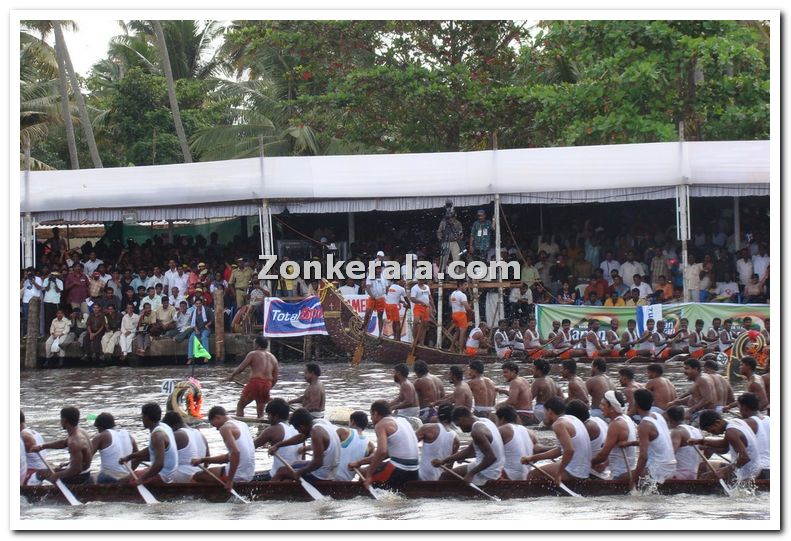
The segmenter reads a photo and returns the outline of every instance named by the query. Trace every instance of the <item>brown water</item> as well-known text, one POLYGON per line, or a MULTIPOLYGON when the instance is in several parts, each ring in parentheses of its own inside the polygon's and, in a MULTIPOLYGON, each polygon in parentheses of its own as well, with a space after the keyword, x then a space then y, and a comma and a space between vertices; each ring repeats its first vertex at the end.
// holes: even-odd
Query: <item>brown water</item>
MULTIPOLYGON (((454 500, 408 500, 391 493, 382 501, 360 498, 345 501, 313 502, 255 502, 246 506, 235 504, 213 504, 197 501, 165 503, 159 505, 92 503, 77 508, 49 503, 29 504, 23 501, 20 512, 23 519, 92 519, 159 520, 188 518, 192 520, 341 519, 441 519, 460 517, 467 519, 546 520, 559 515, 570 520, 632 520, 636 519, 695 520, 721 519, 732 520, 769 520, 770 495, 766 493, 756 494, 742 493, 738 497, 677 495, 673 496, 643 495, 638 496, 586 498, 582 504, 574 499, 546 497, 495 502, 454 500)), ((114 415, 117 425, 130 431, 140 444, 146 445, 148 435, 140 420, 140 405, 152 400, 164 406, 167 397, 159 389, 164 379, 182 380, 191 373, 188 367, 182 367, 73 369, 27 371, 21 374, 21 401, 28 425, 41 432, 47 441, 64 437, 59 425, 59 409, 66 405, 78 406, 82 416, 108 411, 114 415)), ((397 393, 390 367, 363 363, 357 367, 344 364, 324 364, 322 378, 327 394, 327 412, 337 408, 368 409, 372 401, 381 398, 393 399, 397 393)), ((204 414, 211 406, 220 405, 233 412, 241 387, 225 380, 234 368, 229 366, 198 366, 194 373, 204 386, 204 414)), ((304 389, 303 365, 281 365, 281 375, 272 395, 288 398, 296 397, 304 389)), ((666 374, 682 393, 689 385, 680 367, 666 368, 666 374)), ((221 453, 224 447, 217 432, 210 427, 204 430, 213 454, 221 453)), ((271 461, 263 449, 257 452, 257 470, 268 470, 271 461)), ((500 369, 487 365, 486 374, 499 385, 505 384, 500 369)), ((51 451, 51 460, 56 463, 66 460, 65 451, 51 451)), ((431 371, 444 379, 448 366, 434 366, 431 371)), ((637 381, 645 382, 645 368, 636 365, 637 381)), ((538 431, 539 440, 552 441, 552 432, 538 431)), ((254 416, 254 405, 249 405, 245 414, 254 416)), ((558 380, 559 366, 554 366, 552 374, 558 380)), ((583 367, 579 374, 586 378, 590 371, 583 367)), ((615 365, 608 371, 612 377, 620 366, 615 365)), ((737 393, 744 389, 741 382, 734 386, 737 393)), ((95 433, 91 423, 85 423, 91 435, 95 433)), ((98 453, 93 468, 98 471, 98 453)), ((513 528, 528 527, 514 523, 513 528)))

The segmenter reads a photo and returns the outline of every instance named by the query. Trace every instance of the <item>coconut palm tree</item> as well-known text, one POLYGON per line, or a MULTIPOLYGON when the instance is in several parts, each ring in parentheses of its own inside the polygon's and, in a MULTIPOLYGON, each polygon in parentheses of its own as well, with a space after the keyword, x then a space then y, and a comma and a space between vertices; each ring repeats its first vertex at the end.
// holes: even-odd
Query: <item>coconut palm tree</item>
POLYGON ((182 123, 177 99, 175 91, 175 84, 169 58, 168 49, 163 30, 159 21, 153 20, 151 22, 157 41, 161 58, 162 67, 166 80, 168 94, 176 132, 184 158, 184 163, 192 163, 192 157, 182 123))

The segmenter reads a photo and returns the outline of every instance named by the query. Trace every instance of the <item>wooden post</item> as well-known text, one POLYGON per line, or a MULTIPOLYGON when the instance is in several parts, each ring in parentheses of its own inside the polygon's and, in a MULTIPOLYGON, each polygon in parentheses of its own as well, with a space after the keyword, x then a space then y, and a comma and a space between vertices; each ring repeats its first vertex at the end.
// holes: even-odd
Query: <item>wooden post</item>
POLYGON ((37 367, 37 346, 39 334, 41 299, 38 297, 33 297, 29 302, 29 306, 27 326, 26 348, 25 357, 25 369, 37 367))
MULTIPOLYGON (((473 305, 475 324, 477 328, 480 324, 480 315, 479 296, 479 292, 477 282, 475 282, 472 291, 473 305)), ((464 346, 462 343, 462 347, 464 346)))
POLYGON ((437 298, 437 318, 436 341, 436 347, 441 349, 442 345, 443 312, 443 304, 444 306, 443 297, 443 283, 440 279, 438 283, 437 298))
POLYGON ((215 358, 216 362, 225 363, 224 324, 224 296, 225 290, 221 286, 215 289, 213 296, 214 300, 215 330, 215 358))
POLYGON ((313 336, 309 335, 303 337, 303 360, 306 362, 310 361, 312 352, 311 352, 313 344, 313 336))

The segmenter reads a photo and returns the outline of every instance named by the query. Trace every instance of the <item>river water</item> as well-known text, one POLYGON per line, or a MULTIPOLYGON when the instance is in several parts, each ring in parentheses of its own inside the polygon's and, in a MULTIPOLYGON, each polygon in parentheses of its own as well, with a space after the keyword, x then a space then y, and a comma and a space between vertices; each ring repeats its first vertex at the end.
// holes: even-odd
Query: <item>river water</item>
MULTIPOLYGON (((694 521, 727 521, 738 520, 767 521, 770 517, 770 495, 743 493, 736 497, 679 495, 671 496, 648 495, 586 498, 582 504, 574 498, 546 497, 495 502, 449 499, 408 500, 391 493, 380 501, 364 498, 323 502, 254 502, 249 505, 204 503, 200 501, 165 503, 160 505, 92 503, 76 508, 51 503, 21 504, 20 515, 21 520, 66 519, 153 521, 175 519, 212 520, 401 519, 441 520, 451 518, 470 520, 504 520, 517 522, 499 523, 494 527, 520 529, 529 527, 525 520, 538 521, 559 517, 573 521, 626 520, 657 520, 678 527, 680 521, 691 528, 694 521)), ((146 445, 148 434, 140 421, 140 406, 151 400, 164 406, 167 398, 159 389, 163 379, 181 380, 190 375, 189 367, 180 367, 69 369, 26 371, 21 374, 21 404, 29 426, 41 432, 47 441, 61 438, 65 435, 59 425, 59 409, 66 405, 79 407, 82 417, 107 411, 114 415, 117 425, 130 431, 139 444, 146 445)), ((397 393, 390 367, 362 362, 358 367, 345 364, 322 364, 322 380, 326 388, 328 414, 348 408, 368 410, 371 402, 381 398, 393 399, 397 393)), ((204 386, 204 413, 212 406, 221 405, 233 413, 241 387, 226 380, 233 366, 197 366, 194 373, 204 386)), ((294 398, 304 387, 302 364, 281 365, 280 380, 271 394, 275 397, 294 398)), ((689 386, 679 365, 666 368, 666 374, 681 392, 689 386)), ((225 451, 218 432, 210 427, 204 431, 214 455, 225 451)), ((257 452, 257 470, 268 470, 271 460, 263 449, 257 452)), ((505 384, 499 368, 489 365, 485 373, 499 385, 505 384)), ((50 451, 50 462, 57 463, 66 460, 66 451, 50 451)), ((645 366, 634 366, 638 381, 645 382, 645 366)), ((430 371, 445 378, 448 366, 433 366, 430 371)), ((554 438, 550 431, 537 431, 542 443, 554 438)), ((587 367, 580 366, 579 373, 584 379, 590 374, 587 367)), ((620 365, 610 365, 609 374, 615 376, 620 365)), ((251 403, 245 413, 254 417, 255 407, 251 403)), ((85 422, 89 434, 96 434, 91 422, 85 422)), ((559 366, 555 365, 551 373, 558 380, 559 366)), ((743 390, 743 383, 735 385, 736 395, 743 390)), ((98 453, 94 462, 94 470, 98 470, 98 453)), ((761 523, 751 523, 751 527, 761 527, 761 523)), ((311 527, 322 527, 319 521, 311 527)))

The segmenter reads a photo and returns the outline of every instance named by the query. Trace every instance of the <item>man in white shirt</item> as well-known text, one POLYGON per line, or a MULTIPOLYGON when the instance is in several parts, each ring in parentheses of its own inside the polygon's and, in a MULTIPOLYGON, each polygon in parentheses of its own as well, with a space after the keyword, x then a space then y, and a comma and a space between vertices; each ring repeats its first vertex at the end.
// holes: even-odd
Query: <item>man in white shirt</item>
POLYGON ((426 280, 421 278, 411 289, 409 299, 413 307, 413 320, 415 324, 413 331, 413 344, 416 343, 422 345, 424 342, 428 322, 434 312, 433 300, 431 296, 430 287, 426 284, 426 280))
POLYGON ((766 244, 762 243, 760 246, 759 254, 752 257, 753 268, 753 272, 759 276, 759 281, 766 278, 767 270, 770 263, 770 258, 766 244))
POLYGON ((186 300, 184 295, 178 287, 173 287, 169 296, 170 305, 175 307, 179 306, 182 301, 186 300))
POLYGON ((640 299, 647 299, 649 295, 653 295, 653 290, 647 282, 642 281, 642 277, 636 273, 633 277, 633 284, 632 289, 640 289, 640 299))
POLYGON ((464 292, 467 288, 466 282, 459 280, 457 283, 457 288, 450 296, 449 300, 451 308, 451 314, 454 327, 454 340, 451 346, 451 351, 456 351, 460 353, 464 351, 468 325, 468 319, 467 315, 471 310, 466 294, 464 292))
POLYGON ((742 286, 749 284, 753 273, 754 273, 754 265, 747 249, 745 248, 740 251, 740 257, 736 262, 736 270, 738 277, 739 284, 742 286))
POLYGON ((619 273, 623 278, 625 284, 631 288, 635 287, 633 278, 636 273, 642 276, 646 274, 642 264, 636 261, 632 250, 627 253, 627 261, 621 265, 619 273))
POLYGON ((41 277, 37 276, 33 267, 29 267, 26 271, 25 278, 22 282, 20 287, 22 291, 22 307, 23 311, 22 326, 23 337, 27 335, 28 317, 29 303, 32 298, 37 297, 41 298, 41 292, 43 288, 43 282, 41 277))
POLYGON ((510 311, 512 319, 518 319, 525 323, 530 314, 530 309, 533 302, 532 292, 526 284, 522 283, 519 287, 512 288, 509 295, 510 311))
POLYGON ((732 280, 732 275, 727 271, 724 275, 724 281, 716 283, 716 298, 712 299, 715 302, 736 302, 739 291, 738 284, 732 280))
POLYGON ((393 339, 397 341, 401 341, 401 321, 400 312, 402 304, 408 309, 409 307, 409 301, 407 297, 403 278, 388 286, 385 298, 385 311, 388 320, 392 321, 393 333, 393 339))
MULTIPOLYGON (((379 324, 379 337, 381 339, 383 314, 385 309, 385 298, 389 281, 382 277, 382 267, 378 265, 375 269, 375 277, 369 277, 366 281, 366 292, 369 296, 366 300, 366 309, 363 326, 364 332, 367 332, 368 327, 373 311, 376 310, 379 324)), ((384 253, 380 252, 384 258, 384 253)))
POLYGON ((157 296, 154 287, 149 287, 147 291, 147 296, 141 299, 140 306, 142 307, 144 303, 149 303, 151 306, 151 311, 154 312, 158 311, 161 307, 161 296, 157 296))
POLYGON ((604 259, 598 267, 602 269, 604 277, 608 280, 608 285, 613 285, 613 280, 612 271, 615 270, 620 273, 621 266, 619 262, 613 258, 613 254, 611 251, 607 251, 604 259))
POLYGON ((345 297, 352 295, 357 295, 359 292, 359 287, 355 283, 353 279, 347 277, 344 284, 338 288, 341 295, 345 297))
MULTIPOLYGON (((45 347, 46 355, 46 359, 50 359, 54 353, 52 350, 53 345, 57 339, 59 350, 56 352, 60 359, 59 366, 63 366, 63 359, 65 356, 65 346, 72 341, 69 335, 71 328, 71 320, 64 317, 63 311, 59 309, 56 314, 56 318, 52 322, 50 326, 48 340, 47 338, 45 347)), ((45 362, 45 367, 47 366, 45 362)))
POLYGON ((99 265, 103 264, 103 260, 97 259, 96 252, 92 250, 89 253, 89 259, 83 263, 84 271, 86 275, 90 277, 97 269, 99 265))
POLYGON ((42 286, 44 293, 43 297, 44 309, 44 320, 45 328, 48 328, 52 321, 55 317, 61 301, 61 296, 64 286, 62 280, 60 280, 60 273, 54 270, 47 278, 43 280, 42 286))
POLYGON ((693 253, 688 253, 688 263, 687 267, 684 271, 684 277, 687 282, 689 298, 684 299, 689 302, 700 302, 700 274, 702 270, 702 263, 695 263, 695 259, 693 253))
POLYGON ((167 280, 165 276, 158 265, 153 268, 153 275, 147 278, 145 285, 147 289, 150 287, 154 287, 158 284, 162 284, 163 288, 165 287, 167 280))

